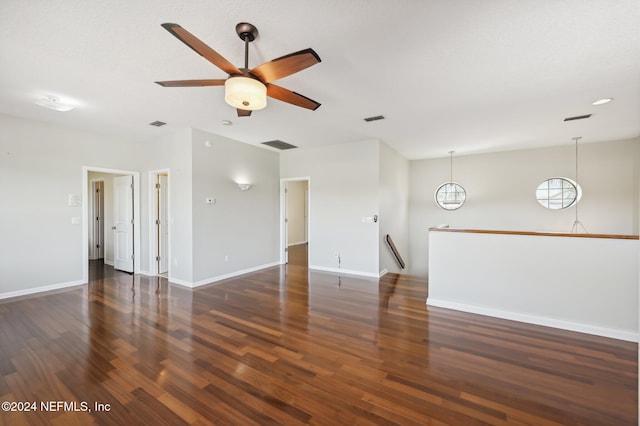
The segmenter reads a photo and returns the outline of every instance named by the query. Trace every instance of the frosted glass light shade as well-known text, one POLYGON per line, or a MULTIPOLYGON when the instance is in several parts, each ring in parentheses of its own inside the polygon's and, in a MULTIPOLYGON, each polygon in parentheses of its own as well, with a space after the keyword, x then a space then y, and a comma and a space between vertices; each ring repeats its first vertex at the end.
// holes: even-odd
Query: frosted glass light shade
POLYGON ((240 76, 231 77, 225 81, 225 101, 230 105, 236 108, 244 110, 259 110, 266 107, 266 86, 258 80, 252 78, 240 76))
POLYGON ((434 195, 435 200, 438 205, 445 210, 455 210, 461 207, 466 200, 466 191, 460 184, 453 182, 446 182, 438 187, 434 195))

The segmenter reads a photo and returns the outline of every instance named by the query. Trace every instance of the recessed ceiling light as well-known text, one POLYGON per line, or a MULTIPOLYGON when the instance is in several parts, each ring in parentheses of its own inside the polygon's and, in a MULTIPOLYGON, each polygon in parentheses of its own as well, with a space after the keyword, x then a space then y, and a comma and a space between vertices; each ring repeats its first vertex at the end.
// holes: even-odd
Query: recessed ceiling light
POLYGON ((63 112, 74 110, 74 106, 67 104, 61 103, 58 97, 48 95, 37 101, 36 100, 36 105, 37 105, 53 110, 63 112))
POLYGON ((614 99, 612 98, 603 98, 598 100, 597 100, 593 102, 592 101, 592 105, 596 106, 598 105, 602 105, 610 102, 614 99))
POLYGON ((160 127, 166 125, 166 122, 159 121, 155 121, 148 124, 152 125, 150 126, 160 127))
POLYGON ((222 125, 227 126, 231 126, 232 124, 233 123, 229 120, 222 120, 222 125))

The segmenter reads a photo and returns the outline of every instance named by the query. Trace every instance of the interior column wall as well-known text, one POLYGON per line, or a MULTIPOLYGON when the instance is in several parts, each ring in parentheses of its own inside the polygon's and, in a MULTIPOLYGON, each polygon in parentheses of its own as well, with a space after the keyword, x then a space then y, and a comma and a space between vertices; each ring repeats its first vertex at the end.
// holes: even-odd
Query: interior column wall
POLYGON ((285 151, 280 154, 280 177, 284 179, 304 176, 310 178, 311 201, 310 206, 310 228, 309 267, 313 269, 344 272, 377 277, 379 273, 379 257, 378 224, 373 222, 373 215, 379 215, 379 140, 365 140, 355 142, 311 148, 285 151))

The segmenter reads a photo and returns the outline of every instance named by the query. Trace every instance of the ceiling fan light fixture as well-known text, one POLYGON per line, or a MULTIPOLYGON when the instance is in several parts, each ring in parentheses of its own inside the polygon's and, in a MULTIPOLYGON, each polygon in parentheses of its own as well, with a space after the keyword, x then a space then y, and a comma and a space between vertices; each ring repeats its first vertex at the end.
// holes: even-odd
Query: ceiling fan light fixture
POLYGON ((37 106, 38 105, 56 111, 65 112, 73 110, 75 106, 69 104, 65 104, 60 102, 59 98, 52 96, 48 95, 35 102, 37 106))
POLYGON ((225 82, 225 101, 230 105, 237 109, 253 111, 265 108, 267 104, 267 90, 265 85, 257 79, 243 76, 235 76, 228 78, 225 82))

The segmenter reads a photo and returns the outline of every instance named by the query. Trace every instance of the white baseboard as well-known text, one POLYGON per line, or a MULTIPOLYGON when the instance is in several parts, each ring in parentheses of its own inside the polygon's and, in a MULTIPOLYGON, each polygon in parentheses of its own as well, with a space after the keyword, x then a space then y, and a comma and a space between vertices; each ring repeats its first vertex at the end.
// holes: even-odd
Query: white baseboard
POLYGON ((350 275, 366 277, 371 278, 379 278, 379 274, 353 270, 349 270, 340 268, 332 268, 312 265, 308 265, 308 269, 311 269, 321 271, 334 273, 342 275, 350 275))
POLYGON ((168 280, 169 282, 170 283, 180 285, 185 287, 192 288, 194 287, 192 282, 183 280, 169 276, 168 280))
POLYGON ((114 266, 114 261, 108 260, 105 257, 104 261, 104 264, 111 266, 114 266))
POLYGON ((389 272, 386 268, 382 270, 381 270, 378 276, 379 277, 381 278, 382 277, 388 273, 389 272))
POLYGON ((248 268, 230 273, 213 277, 208 278, 194 282, 190 282, 183 280, 169 277, 169 282, 191 288, 202 286, 208 284, 215 283, 215 282, 245 274, 280 265, 280 262, 273 262, 271 263, 248 268))
POLYGON ((87 284, 86 281, 80 280, 63 283, 49 285, 31 288, 15 291, 3 293, 0 293, 0 299, 4 299, 28 295, 71 287, 76 286, 87 284))
POLYGON ((426 305, 431 306, 445 308, 460 311, 527 323, 572 331, 605 337, 634 342, 638 342, 639 338, 638 333, 622 330, 613 329, 586 324, 578 323, 533 315, 501 310, 456 302, 452 302, 433 298, 427 298, 426 305))

